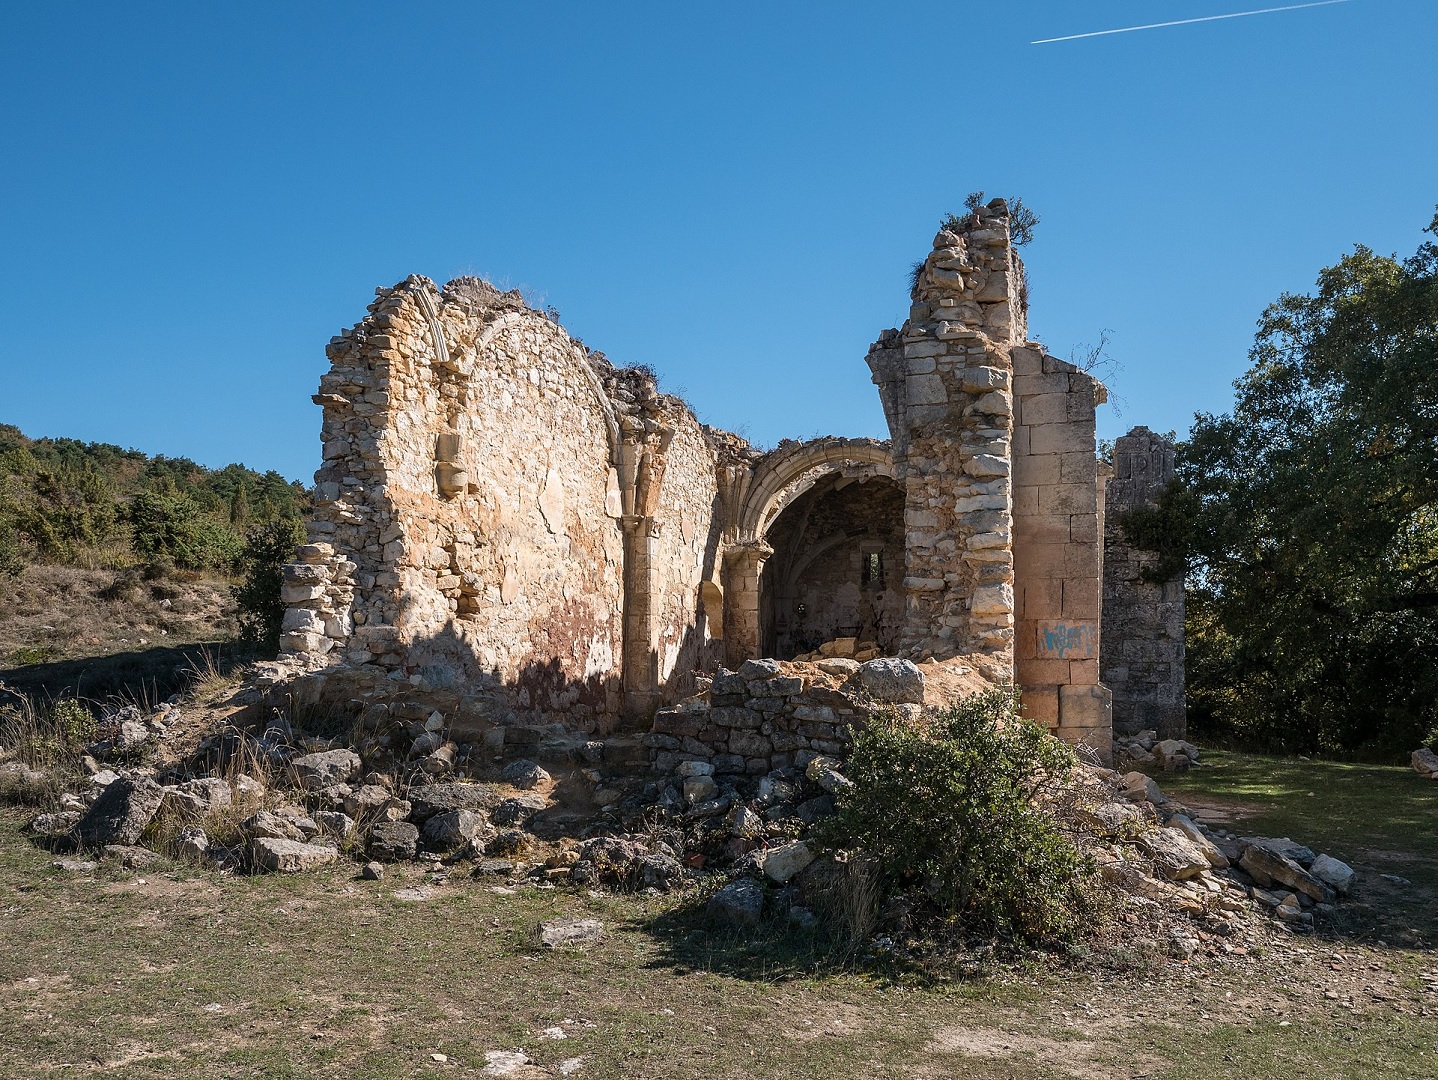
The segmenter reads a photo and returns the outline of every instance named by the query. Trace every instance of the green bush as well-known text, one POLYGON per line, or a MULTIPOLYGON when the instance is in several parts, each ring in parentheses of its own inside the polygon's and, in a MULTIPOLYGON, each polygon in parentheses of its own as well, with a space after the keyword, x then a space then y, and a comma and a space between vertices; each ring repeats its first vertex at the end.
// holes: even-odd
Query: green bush
POLYGON ((279 519, 250 529, 246 534, 244 547, 240 559, 244 581, 236 590, 242 640, 262 647, 272 653, 277 651, 284 609, 281 599, 282 578, 281 567, 292 559, 296 547, 305 541, 305 525, 298 519, 279 519))
POLYGON ((924 727, 915 727, 896 715, 879 719, 857 738, 845 772, 854 785, 823 837, 828 846, 857 852, 876 873, 881 900, 904 895, 930 913, 940 930, 1033 940, 1073 938, 1095 911, 1092 869, 1056 813, 1072 790, 1073 751, 1032 722, 1018 716, 1015 694, 999 689, 967 699, 933 716, 924 727))
POLYGON ((137 556, 145 560, 169 559, 180 568, 194 570, 205 568, 231 569, 241 557, 244 543, 226 525, 203 515, 199 506, 187 496, 171 490, 151 490, 136 493, 126 510, 126 517, 132 529, 132 547, 137 556))

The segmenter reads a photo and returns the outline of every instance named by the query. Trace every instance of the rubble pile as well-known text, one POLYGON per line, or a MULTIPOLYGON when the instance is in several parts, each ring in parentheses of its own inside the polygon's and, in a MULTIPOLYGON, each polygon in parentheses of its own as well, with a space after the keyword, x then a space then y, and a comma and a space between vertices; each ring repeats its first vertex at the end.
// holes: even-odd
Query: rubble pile
MULTIPOLYGON (((358 738, 356 744, 296 734, 277 716, 257 734, 230 728, 208 736, 188 761, 161 765, 151 753, 179 717, 174 703, 148 716, 132 708, 109 715, 85 758, 87 782, 29 824, 34 839, 64 857, 55 865, 74 872, 94 870, 97 859, 140 869, 175 858, 229 872, 298 873, 347 863, 374 881, 396 862, 429 863, 437 881, 460 871, 498 883, 631 890, 706 889, 711 918, 743 927, 771 917, 800 928, 814 925, 837 868, 815 835, 851 785, 843 770, 853 734, 882 710, 922 722, 925 668, 894 658, 827 657, 811 662, 748 661, 735 672, 721 670, 695 698, 657 714, 650 734, 547 745, 544 761, 486 753, 483 743, 456 744, 437 711, 358 738)), ((1240 955, 1274 925, 1305 931, 1352 889, 1353 869, 1287 838, 1247 837, 1210 827, 1165 795, 1148 773, 1079 765, 1078 838, 1118 897, 1118 921, 1140 939, 1160 929, 1163 951, 1185 959, 1200 951, 1240 955)), ((1156 769, 1192 768, 1200 762, 1197 747, 1144 734, 1121 746, 1125 762, 1147 753, 1156 769)), ((881 937, 902 939, 909 913, 891 905, 879 923, 881 937)))

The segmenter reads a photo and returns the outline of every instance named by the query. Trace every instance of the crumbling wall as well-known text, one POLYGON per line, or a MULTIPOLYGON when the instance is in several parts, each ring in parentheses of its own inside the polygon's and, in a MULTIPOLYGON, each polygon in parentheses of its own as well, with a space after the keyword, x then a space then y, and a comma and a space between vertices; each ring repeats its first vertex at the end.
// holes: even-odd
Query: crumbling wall
POLYGON ((916 276, 909 318, 901 329, 884 333, 867 357, 892 433, 895 468, 906 489, 906 613, 901 645, 910 655, 948 657, 965 651, 1012 659, 1014 628, 1013 524, 1010 457, 1013 437, 1012 346, 1026 337, 1023 267, 1010 242, 1007 205, 999 199, 973 212, 957 231, 941 230, 916 276))
POLYGON ((1185 675, 1185 592, 1182 572, 1163 580, 1153 579, 1160 557, 1129 542, 1123 530, 1123 516, 1137 509, 1153 506, 1174 479, 1175 448, 1172 442, 1142 426, 1115 441, 1104 528, 1103 631, 1099 658, 1102 680, 1113 691, 1113 726, 1115 734, 1127 737, 1152 728, 1162 740, 1186 738, 1185 675))
POLYGON ((1082 370, 1046 354, 1040 346, 1030 344, 1013 350, 1016 425, 1013 449, 1014 549, 1017 615, 1015 678, 1022 690, 1025 710, 1030 717, 1054 728, 1067 741, 1089 745, 1106 758, 1111 750, 1110 697, 1099 676, 1100 614, 1100 498, 1094 412, 1106 396, 1103 386, 1082 370))
POLYGON ((318 505, 304 562, 289 568, 284 649, 292 660, 326 667, 330 693, 358 692, 373 699, 401 686, 448 695, 471 726, 559 720, 582 731, 611 728, 623 711, 625 654, 650 656, 649 685, 656 688, 678 668, 685 649, 695 656, 698 582, 713 551, 714 455, 701 428, 679 401, 657 394, 648 372, 617 371, 544 316, 475 279, 458 279, 441 291, 426 279, 415 277, 379 294, 365 321, 330 342, 331 367, 315 400, 324 406, 325 465, 317 476, 318 505))

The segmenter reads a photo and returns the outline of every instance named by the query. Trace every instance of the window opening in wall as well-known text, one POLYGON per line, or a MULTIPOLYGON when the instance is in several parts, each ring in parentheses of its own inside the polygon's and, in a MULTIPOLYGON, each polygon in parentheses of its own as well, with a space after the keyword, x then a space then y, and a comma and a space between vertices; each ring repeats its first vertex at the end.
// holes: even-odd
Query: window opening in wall
POLYGON ((861 582, 866 587, 881 587, 883 580, 882 553, 878 552, 868 552, 863 555, 861 582))

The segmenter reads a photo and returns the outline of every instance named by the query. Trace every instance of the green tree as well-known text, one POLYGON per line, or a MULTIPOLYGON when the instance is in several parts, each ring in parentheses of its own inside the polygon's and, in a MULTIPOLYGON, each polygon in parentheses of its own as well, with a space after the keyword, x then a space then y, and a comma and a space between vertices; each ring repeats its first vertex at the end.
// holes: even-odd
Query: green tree
POLYGON ((1321 272, 1313 295, 1284 295, 1265 311, 1231 414, 1200 414, 1180 457, 1180 484, 1157 511, 1127 520, 1124 527, 1192 563, 1189 630, 1190 703, 1196 722, 1216 732, 1290 751, 1385 753, 1412 749, 1438 718, 1438 244, 1426 242, 1408 259, 1380 256, 1362 246, 1321 272))
POLYGON ((292 560, 296 547, 305 541, 305 529, 302 521, 294 518, 281 518, 253 527, 247 532, 241 560, 243 580, 235 592, 238 605, 242 639, 274 654, 278 649, 284 606, 281 600, 282 566, 292 560))

